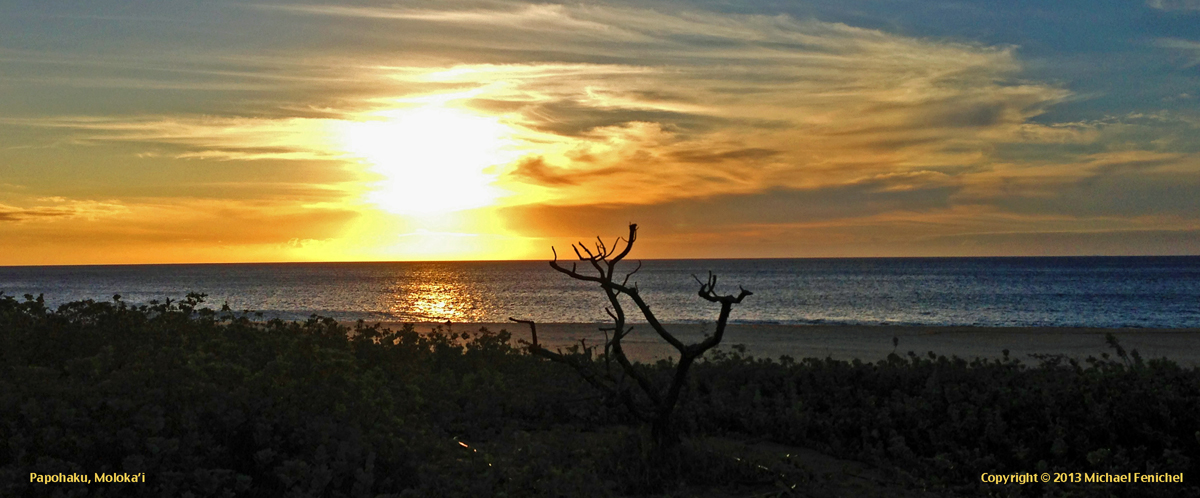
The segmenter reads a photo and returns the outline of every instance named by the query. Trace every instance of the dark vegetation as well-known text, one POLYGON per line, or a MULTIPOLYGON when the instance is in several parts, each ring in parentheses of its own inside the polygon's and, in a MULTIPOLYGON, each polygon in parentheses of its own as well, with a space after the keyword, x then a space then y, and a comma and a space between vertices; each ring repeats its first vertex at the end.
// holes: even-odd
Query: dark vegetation
MULTIPOLYGON (((198 294, 178 302, 133 306, 118 300, 72 302, 52 311, 38 298, 0 297, 0 496, 550 496, 691 495, 705 490, 766 496, 822 496, 822 480, 793 455, 778 454, 769 462, 718 449, 711 441, 731 438, 800 446, 878 466, 908 489, 972 496, 1200 496, 1200 372, 1160 360, 1145 361, 1113 344, 1115 356, 1079 362, 1057 357, 1042 358, 1029 365, 1015 359, 970 362, 938 356, 896 355, 876 364, 813 359, 767 361, 716 349, 694 363, 672 420, 682 440, 668 463, 654 457, 654 438, 628 410, 610 404, 570 368, 516 347, 507 332, 393 331, 315 317, 305 322, 253 322, 247 315, 204 308, 198 294), (1184 484, 980 484, 980 473, 1047 472, 1184 472, 1184 484), (145 472, 147 484, 29 484, 29 473, 145 472)), ((678 365, 667 361, 633 367, 656 385, 669 385, 678 365)), ((585 365, 604 360, 576 349, 560 352, 585 365)))

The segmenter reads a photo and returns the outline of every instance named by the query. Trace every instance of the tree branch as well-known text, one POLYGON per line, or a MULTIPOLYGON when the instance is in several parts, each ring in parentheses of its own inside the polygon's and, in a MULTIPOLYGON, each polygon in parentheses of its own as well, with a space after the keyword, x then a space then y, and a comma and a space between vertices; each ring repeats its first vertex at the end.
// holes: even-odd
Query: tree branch
POLYGON ((586 363, 579 361, 578 355, 566 355, 549 352, 537 344, 536 331, 531 321, 511 320, 530 325, 535 341, 528 348, 532 354, 570 365, 588 382, 625 404, 633 415, 642 420, 652 422, 654 438, 660 444, 669 444, 677 440, 670 425, 671 416, 686 383, 688 373, 695 360, 722 341, 733 306, 740 303, 753 293, 740 287, 737 295, 716 294, 717 277, 709 272, 706 282, 693 275, 700 287, 697 293, 704 300, 721 304, 714 334, 697 343, 686 345, 667 330, 640 295, 636 284, 629 286, 629 279, 640 270, 642 263, 626 274, 620 284, 613 281, 616 265, 630 253, 637 236, 637 225, 631 223, 624 247, 616 252, 622 239, 618 237, 610 248, 597 236, 594 253, 580 242, 571 246, 579 260, 590 262, 597 272, 595 276, 581 274, 574 262, 569 270, 558 263, 557 249, 552 248, 554 259, 549 263, 552 268, 576 280, 599 283, 611 305, 604 310, 614 322, 612 337, 607 334, 608 328, 600 328, 605 332, 604 365, 605 378, 601 378, 592 370, 591 350, 581 341, 586 363), (621 294, 627 296, 636 306, 656 333, 679 352, 680 359, 670 384, 665 391, 660 390, 624 354, 622 339, 634 329, 625 326, 626 318, 620 299, 621 294), (650 404, 649 413, 640 406, 638 401, 625 382, 625 377, 631 377, 650 404), (609 360, 615 360, 620 365, 621 379, 613 378, 609 360))
POLYGON ((629 224, 629 235, 626 239, 626 245, 622 252, 614 257, 611 264, 615 264, 623 259, 630 251, 635 241, 636 242, 637 224, 629 224))
POLYGON ((534 346, 539 346, 536 329, 536 323, 531 320, 523 320, 510 317, 509 316, 509 320, 514 322, 527 324, 531 328, 532 343, 530 343, 534 346))
POLYGON ((638 260, 638 265, 635 269, 628 273, 626 275, 621 285, 624 286, 628 284, 629 278, 635 274, 640 270, 642 266, 642 262, 638 260))

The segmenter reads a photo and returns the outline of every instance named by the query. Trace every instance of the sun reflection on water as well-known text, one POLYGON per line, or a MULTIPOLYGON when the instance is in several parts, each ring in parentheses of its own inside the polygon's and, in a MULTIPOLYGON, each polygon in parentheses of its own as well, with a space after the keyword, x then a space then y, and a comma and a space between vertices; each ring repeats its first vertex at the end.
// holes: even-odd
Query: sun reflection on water
POLYGON ((464 322, 477 321, 485 315, 489 307, 487 299, 482 295, 476 283, 472 282, 459 272, 453 271, 440 266, 427 268, 409 274, 393 286, 387 312, 400 320, 427 321, 445 321, 464 322))
POLYGON ((462 321, 468 318, 465 308, 466 300, 459 286, 422 285, 408 296, 407 310, 406 314, 412 315, 416 317, 439 320, 462 321))

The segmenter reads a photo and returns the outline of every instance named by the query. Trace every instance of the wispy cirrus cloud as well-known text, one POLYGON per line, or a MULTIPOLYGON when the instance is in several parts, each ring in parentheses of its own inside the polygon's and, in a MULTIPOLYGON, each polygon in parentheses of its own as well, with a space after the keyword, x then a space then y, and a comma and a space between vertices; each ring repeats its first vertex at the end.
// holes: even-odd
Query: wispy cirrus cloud
POLYGON ((306 14, 387 20, 414 21, 428 23, 441 23, 461 25, 474 25, 501 28, 518 28, 522 30, 545 32, 568 32, 577 36, 580 30, 615 34, 623 31, 604 23, 581 19, 571 15, 565 6, 550 4, 532 4, 513 2, 492 2, 489 8, 479 8, 459 2, 449 2, 445 5, 459 4, 460 8, 442 9, 395 7, 375 7, 328 5, 258 5, 259 8, 306 14))
POLYGON ((94 221, 98 219, 128 213, 130 209, 119 201, 104 201, 67 199, 62 197, 37 198, 28 206, 17 206, 0 203, 0 222, 11 222, 54 221, 76 219, 94 221))
POLYGON ((1200 41, 1174 38, 1158 39, 1158 45, 1165 48, 1170 49, 1183 55, 1187 60, 1183 67, 1191 68, 1200 65, 1200 41))
MULTIPOLYGON (((493 208, 507 227, 532 238, 562 233, 564 225, 586 236, 611 218, 667 227, 676 241, 755 236, 780 248, 819 238, 868 248, 874 239, 942 247, 1016 234, 1072 232, 1121 234, 1196 230, 1189 189, 1200 174, 1200 141, 1189 87, 1155 93, 1154 101, 1171 96, 1171 107, 1070 114, 1108 92, 1101 84, 1081 94, 1070 76, 1059 77, 1046 57, 1030 72, 1030 55, 1047 47, 982 35, 975 41, 952 29, 925 36, 914 24, 835 22, 816 17, 778 14, 775 6, 748 5, 733 14, 708 4, 535 4, 518 1, 399 2, 388 4, 249 5, 205 20, 227 30, 179 34, 202 49, 160 37, 168 49, 136 39, 74 54, 43 47, 0 49, 6 88, 25 88, 35 102, 44 86, 68 95, 87 94, 79 106, 38 114, 22 100, 0 94, 0 103, 13 110, 0 124, 30 136, 16 165, 39 164, 29 150, 81 150, 77 155, 141 182, 138 190, 95 171, 88 181, 127 193, 119 200, 144 211, 167 196, 190 197, 210 209, 219 201, 241 202, 239 222, 284 211, 324 228, 284 239, 282 230, 247 245, 330 239, 335 222, 351 219, 362 193, 388 183, 395 203, 441 203, 475 194, 463 185, 500 189, 493 208), (464 126, 482 134, 453 137, 464 126), (413 122, 442 116, 439 123, 413 122)), ((1141 40, 1141 49, 1176 58, 1160 66, 1182 78, 1199 63, 1197 44, 1177 31, 1141 40)), ((1156 16, 1174 22, 1192 14, 1194 1, 1151 0, 1147 6, 1174 13, 1156 16)), ((51 219, 63 212, 9 201, 8 219, 51 219)), ((165 6, 155 16, 178 20, 199 7, 165 6)), ((150 30, 140 19, 95 19, 150 30)), ((990 22, 988 8, 957 11, 990 22)), ((194 223, 218 228, 217 218, 199 216, 194 223)), ((110 198, 74 191, 75 198, 110 198)), ((823 2, 814 13, 838 10, 823 2)))
POLYGON ((1193 11, 1200 10, 1200 0, 1147 0, 1146 4, 1151 7, 1156 9, 1168 11, 1193 11))
POLYGON ((344 152, 331 147, 326 141, 330 133, 327 129, 338 121, 329 119, 296 117, 286 118, 195 116, 155 116, 109 117, 75 116, 69 117, 0 119, 0 124, 21 125, 34 127, 66 129, 74 133, 74 139, 82 143, 124 142, 142 144, 142 154, 163 155, 181 159, 247 160, 336 160, 345 158, 344 152))
POLYGON ((121 119, 60 118, 40 124, 80 130, 88 141, 119 141, 170 146, 177 158, 236 160, 338 160, 348 157, 326 139, 339 121, 363 119, 349 108, 384 109, 437 101, 503 117, 523 151, 523 159, 500 168, 500 184, 515 193, 506 202, 588 203, 617 196, 639 205, 684 197, 849 184, 865 176, 930 170, 947 174, 979 166, 992 143, 1062 131, 1027 121, 1069 94, 1056 86, 1015 80, 1020 67, 1011 48, 917 39, 839 24, 777 16, 738 15, 691 12, 668 14, 645 9, 492 3, 485 5, 432 9, 325 6, 269 7, 269 11, 397 23, 418 29, 396 29, 398 39, 418 49, 407 60, 462 59, 460 51, 486 46, 472 63, 373 66, 353 57, 340 62, 390 96, 346 96, 347 110, 330 109, 326 117, 148 117, 121 119), (521 63, 490 61, 514 50, 523 54, 521 63), (430 22, 440 26, 437 31, 422 31, 430 22))
MULTIPOLYGON (((633 203, 648 203, 678 197, 843 184, 869 174, 929 169, 949 171, 978 167, 994 142, 1020 142, 1035 134, 1065 134, 1062 130, 1028 121, 1070 93, 1055 86, 1016 81, 1019 66, 1011 49, 912 39, 835 24, 778 17, 684 14, 671 16, 648 11, 557 8, 556 15, 586 17, 589 21, 620 26, 620 35, 609 43, 656 45, 645 57, 627 53, 609 64, 594 62, 579 66, 541 65, 537 63, 460 65, 440 73, 439 79, 473 85, 481 92, 464 98, 465 104, 485 111, 507 113, 511 121, 532 132, 528 141, 540 144, 536 162, 525 162, 509 171, 517 191, 545 188, 535 199, 585 204, 619 195, 633 203), (530 163, 556 175, 531 175, 530 163)), ((566 39, 550 45, 562 50, 605 52, 604 43, 579 46, 566 39)))

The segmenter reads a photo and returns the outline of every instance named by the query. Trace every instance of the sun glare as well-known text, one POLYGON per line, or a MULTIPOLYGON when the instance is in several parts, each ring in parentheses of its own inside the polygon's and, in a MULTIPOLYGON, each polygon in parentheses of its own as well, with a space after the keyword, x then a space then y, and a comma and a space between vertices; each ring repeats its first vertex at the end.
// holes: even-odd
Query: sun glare
POLYGON ((508 149, 512 130, 496 118, 477 115, 459 109, 437 106, 374 112, 361 121, 348 123, 339 131, 341 141, 347 153, 358 158, 380 177, 367 196, 367 200, 394 214, 420 216, 444 213, 492 205, 503 192, 492 184, 496 178, 489 168, 514 160, 516 156, 508 149))

